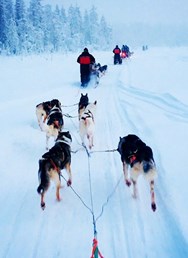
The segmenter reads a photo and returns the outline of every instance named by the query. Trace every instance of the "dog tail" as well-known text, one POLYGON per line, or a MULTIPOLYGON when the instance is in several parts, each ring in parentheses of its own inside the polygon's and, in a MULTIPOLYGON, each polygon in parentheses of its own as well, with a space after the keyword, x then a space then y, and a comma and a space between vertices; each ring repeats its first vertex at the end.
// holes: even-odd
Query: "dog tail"
POLYGON ((49 170, 47 164, 49 163, 47 163, 48 161, 44 159, 40 159, 42 160, 39 160, 39 166, 38 175, 40 184, 39 185, 37 189, 37 191, 39 194, 43 194, 48 188, 50 183, 50 179, 48 171, 49 170))

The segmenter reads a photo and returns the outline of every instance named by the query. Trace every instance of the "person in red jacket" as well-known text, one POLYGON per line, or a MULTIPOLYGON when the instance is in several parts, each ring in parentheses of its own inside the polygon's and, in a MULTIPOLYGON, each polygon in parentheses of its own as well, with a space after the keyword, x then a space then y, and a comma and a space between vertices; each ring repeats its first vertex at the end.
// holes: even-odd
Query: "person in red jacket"
POLYGON ((95 63, 95 59, 89 52, 87 48, 84 48, 84 50, 79 56, 77 59, 77 61, 80 65, 80 72, 81 82, 81 86, 87 86, 87 85, 90 80, 90 68, 91 64, 95 63))
POLYGON ((121 64, 122 62, 122 60, 120 56, 121 50, 118 46, 117 44, 116 46, 113 50, 114 56, 114 64, 118 64, 117 63, 121 64))

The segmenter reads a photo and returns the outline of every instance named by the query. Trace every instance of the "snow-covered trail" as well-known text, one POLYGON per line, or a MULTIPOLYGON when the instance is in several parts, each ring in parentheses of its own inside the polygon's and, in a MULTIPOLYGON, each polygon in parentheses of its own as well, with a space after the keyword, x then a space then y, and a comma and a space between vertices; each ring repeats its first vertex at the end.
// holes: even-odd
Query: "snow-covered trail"
MULTIPOLYGON (((41 211, 40 206, 40 199, 36 191, 37 185, 38 160, 45 151, 45 134, 38 129, 35 114, 35 104, 54 98, 59 98, 64 106, 78 103, 81 92, 88 93, 91 102, 97 100, 97 108, 96 129, 93 152, 89 158, 84 148, 72 155, 73 188, 87 206, 91 208, 90 182, 91 178, 93 209, 97 223, 99 249, 105 258, 134 258, 141 257, 156 258, 160 257, 181 258, 186 258, 188 254, 187 235, 188 229, 182 223, 187 210, 185 206, 186 200, 182 196, 186 196, 186 179, 182 183, 183 169, 179 170, 177 178, 175 171, 179 167, 173 159, 174 148, 168 148, 174 136, 177 145, 178 139, 177 131, 184 133, 188 126, 188 107, 170 94, 161 94, 146 89, 142 89, 133 84, 133 69, 138 61, 133 59, 118 66, 112 65, 112 60, 108 52, 102 55, 104 64, 108 64, 108 72, 101 80, 99 85, 96 89, 92 85, 85 89, 80 89, 78 81, 78 66, 72 56, 67 56, 68 62, 64 61, 60 68, 58 59, 38 59, 33 63, 31 59, 26 67, 27 60, 20 61, 14 72, 9 72, 14 78, 14 73, 18 81, 17 85, 18 91, 11 85, 11 92, 6 87, 7 101, 2 95, 1 114, 1 121, 6 121, 9 117, 8 124, 2 123, 1 127, 4 133, 1 141, 4 148, 1 152, 1 159, 7 161, 2 163, 0 205, 1 209, 0 216, 0 257, 7 258, 44 258, 75 258, 90 257, 93 237, 93 226, 92 215, 72 190, 66 186, 66 182, 62 179, 64 187, 60 190, 62 199, 59 204, 55 199, 55 189, 53 185, 48 191, 46 197, 46 211, 41 211), (128 188, 124 182, 120 156, 117 152, 100 152, 117 148, 119 137, 130 133, 134 133, 141 137, 153 150, 159 173, 156 183, 156 195, 157 211, 153 213, 150 207, 150 196, 148 183, 141 177, 138 182, 139 199, 132 199, 132 188, 128 188), (174 198, 181 183, 182 189, 182 194, 178 201, 174 198), (22 84, 31 86, 25 95, 22 84), (18 72, 24 67, 25 77, 18 72), (71 77, 63 74, 68 74, 71 68, 71 77), (174 172, 171 165, 174 161, 174 172), (52 73, 46 74, 46 69, 52 73), (171 131, 166 133, 169 126, 171 131), (182 212, 178 213, 178 206, 182 212), (42 85, 37 84, 38 79, 42 85), (33 73, 33 78, 31 72, 33 66, 33 73)), ((63 112, 71 115, 75 118, 65 118, 65 128, 71 131, 73 139, 72 149, 76 150, 81 147, 78 129, 77 106, 63 107, 63 112)), ((186 146, 182 145, 182 157, 186 159, 186 146)))
MULTIPOLYGON (((181 122, 187 125, 188 111, 188 106, 185 105, 180 101, 169 94, 157 94, 151 91, 142 90, 128 84, 126 85, 120 80, 118 95, 121 106, 121 110, 127 110, 128 123, 130 126, 130 131, 132 130, 152 146, 157 164, 159 175, 158 180, 156 180, 156 194, 159 206, 158 207, 159 209, 156 215, 156 221, 147 217, 145 212, 139 212, 143 219, 144 229, 152 230, 152 232, 154 239, 162 239, 154 247, 153 251, 157 254, 157 248, 164 246, 163 252, 159 254, 165 257, 186 257, 188 252, 187 245, 184 235, 181 231, 182 230, 177 219, 177 211, 173 214, 174 206, 175 205, 171 196, 170 177, 168 167, 169 164, 165 164, 163 158, 160 156, 166 156, 169 151, 167 147, 166 152, 162 152, 161 144, 167 138, 172 141, 178 136, 176 133, 171 137, 174 132, 176 132, 175 125, 180 122, 179 127, 182 131, 182 126, 181 122), (160 127, 167 126, 167 130, 162 133, 168 132, 168 128, 172 132, 161 137, 160 127), (171 128, 167 121, 173 121, 175 128, 171 128), (156 232, 153 227, 153 225, 158 225, 156 232), (149 218, 151 223, 148 228, 148 223, 149 218)), ((180 177, 184 175, 183 171, 178 171, 180 177)), ((146 186, 142 185, 141 191, 143 191, 146 186)), ((151 253, 149 256, 155 257, 155 255, 151 253)), ((187 186, 182 183, 182 188, 187 186)), ((183 145, 180 147, 184 148, 186 146, 183 145)), ((128 83, 131 84, 130 79, 128 83)), ((127 75, 129 77, 129 71, 127 75)), ((146 239, 148 237, 146 233, 146 239)))
MULTIPOLYGON (((165 189, 162 183, 159 188, 156 181, 156 194, 158 202, 158 210, 154 215, 150 209, 149 185, 143 181, 140 189, 140 200, 135 201, 131 196, 130 190, 122 183, 117 192, 118 198, 114 196, 114 202, 109 205, 107 216, 109 219, 109 214, 116 218, 116 222, 112 227, 110 219, 108 228, 114 228, 114 232, 121 232, 123 227, 124 236, 113 241, 121 247, 120 254, 118 248, 112 248, 115 250, 114 257, 126 256, 131 257, 158 257, 159 255, 165 257, 186 257, 188 250, 186 242, 178 224, 175 220, 174 216, 169 208, 168 202, 164 197, 165 189), (139 245, 137 244, 138 238, 141 241, 139 245), (112 211, 114 206, 119 208, 112 211), (134 248, 128 248, 131 244, 134 248), (151 236, 154 241, 151 241, 151 236)), ((108 102, 102 101, 103 109, 103 114, 101 117, 98 135, 103 131, 102 126, 104 123, 105 137, 104 142, 110 142, 117 146, 115 141, 118 141, 118 136, 123 136, 129 133, 135 133, 148 142, 155 144, 152 140, 153 138, 153 126, 151 127, 147 122, 152 121, 153 111, 150 115, 144 115, 150 110, 155 110, 150 106, 156 105, 162 114, 170 113, 170 115, 176 118, 178 116, 187 122, 187 107, 167 95, 168 96, 158 96, 154 97, 152 92, 145 92, 133 90, 120 80, 122 74, 127 73, 126 66, 120 67, 112 67, 108 75, 108 81, 110 84, 110 90, 106 87, 106 93, 101 94, 104 101, 104 95, 108 102), (116 78, 113 74, 117 74, 116 78)), ((109 164, 110 161, 112 170, 107 170, 108 178, 106 182, 111 181, 109 190, 113 188, 113 184, 118 180, 118 175, 122 169, 118 162, 119 158, 117 154, 111 160, 109 157, 103 158, 103 164, 109 164)), ((160 178, 160 172, 165 173, 162 169, 164 166, 161 160, 157 159, 160 178)), ((160 149, 155 149, 155 154, 160 153, 160 149)), ((110 250, 107 256, 110 257, 110 250)), ((102 113, 101 108, 98 112, 102 113)), ((108 83, 105 86, 109 87, 108 83)), ((101 137, 99 136, 101 143, 101 137)))

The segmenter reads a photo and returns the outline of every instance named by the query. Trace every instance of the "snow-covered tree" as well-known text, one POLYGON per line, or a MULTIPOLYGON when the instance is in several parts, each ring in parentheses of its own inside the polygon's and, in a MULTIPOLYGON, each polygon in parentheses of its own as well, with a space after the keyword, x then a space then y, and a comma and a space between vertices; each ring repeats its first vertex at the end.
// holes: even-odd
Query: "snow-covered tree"
POLYGON ((42 6, 42 0, 30 0, 27 10, 24 0, 0 0, 0 53, 12 54, 33 53, 40 53, 46 51, 74 51, 81 47, 91 45, 95 48, 108 45, 110 38, 110 31, 105 21, 104 16, 99 24, 99 20, 96 8, 94 6, 89 12, 86 10, 83 17, 79 7, 77 6, 73 7, 72 4, 68 9, 67 14, 62 5, 61 10, 57 4, 54 10, 51 5, 42 6), (99 35, 103 35, 100 38, 99 35))
POLYGON ((6 16, 5 23, 5 28, 6 38, 5 45, 7 54, 16 54, 18 47, 18 37, 16 25, 14 11, 13 7, 13 3, 12 0, 4 0, 4 4, 5 18, 6 16))
POLYGON ((99 27, 98 16, 96 6, 95 8, 94 5, 90 11, 89 15, 90 23, 90 29, 91 41, 95 48, 97 48, 99 39, 99 27))
POLYGON ((28 27, 28 36, 29 40, 32 45, 32 50, 34 50, 36 52, 43 52, 44 50, 44 31, 43 16, 43 12, 41 2, 41 0, 30 0, 30 5, 28 9, 28 20, 29 18, 28 27))
POLYGON ((15 22, 16 22, 18 38, 19 42, 19 46, 17 51, 18 53, 27 52, 27 33, 27 25, 26 14, 25 5, 23 0, 16 0, 15 7, 15 22))
POLYGON ((81 13, 79 7, 74 7, 71 5, 68 10, 68 15, 67 19, 69 27, 69 32, 68 45, 70 50, 73 50, 80 47, 82 43, 82 34, 83 36, 82 27, 82 20, 81 13))
POLYGON ((112 36, 112 31, 110 27, 109 28, 105 20, 104 16, 102 16, 99 24, 99 33, 101 36, 99 37, 99 41, 98 43, 101 47, 101 49, 105 49, 104 50, 108 48, 111 42, 112 36))
POLYGON ((2 52, 6 47, 6 39, 7 39, 5 27, 6 20, 5 9, 5 4, 4 0, 0 0, 0 53, 2 53, 2 52))
POLYGON ((83 34, 84 44, 86 45, 90 45, 92 41, 91 39, 91 35, 90 22, 88 11, 86 10, 84 14, 83 25, 83 34))

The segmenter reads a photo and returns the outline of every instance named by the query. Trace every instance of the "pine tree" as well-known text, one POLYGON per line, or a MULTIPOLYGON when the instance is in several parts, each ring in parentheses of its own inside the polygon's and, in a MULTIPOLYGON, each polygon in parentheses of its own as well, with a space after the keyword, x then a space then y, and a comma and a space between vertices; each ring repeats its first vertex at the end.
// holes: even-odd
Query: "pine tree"
POLYGON ((6 19, 5 12, 5 5, 4 0, 0 0, 0 52, 1 54, 3 50, 5 50, 6 46, 6 42, 7 36, 6 38, 5 23, 6 19))
POLYGON ((99 39, 99 29, 98 16, 97 12, 96 7, 95 8, 94 5, 90 11, 89 17, 90 21, 91 41, 95 48, 97 48, 99 39))
POLYGON ((19 44, 17 52, 20 53, 27 52, 27 23, 26 16, 25 5, 23 0, 16 0, 15 7, 15 20, 17 28, 17 32, 18 36, 19 44))
POLYGON ((54 11, 50 5, 41 6, 41 0, 30 0, 29 5, 26 11, 24 0, 0 0, 0 53, 12 54, 33 53, 40 53, 46 51, 74 51, 85 46, 92 46, 96 49, 102 45, 104 48, 109 45, 111 34, 111 30, 106 23, 104 17, 102 17, 99 24, 97 11, 94 6, 89 12, 86 10, 83 17, 79 7, 69 6, 67 14, 62 5, 61 10, 57 4, 54 11))
POLYGON ((15 54, 17 53, 18 45, 18 37, 16 25, 15 21, 15 17, 14 13, 13 4, 12 0, 4 0, 5 6, 4 4, 5 10, 5 18, 6 16, 5 24, 6 42, 5 41, 6 52, 9 54, 15 54))
POLYGON ((44 31, 43 16, 43 12, 41 4, 41 0, 30 0, 30 5, 28 9, 28 21, 29 19, 28 26, 28 34, 29 42, 31 43, 31 47, 30 50, 32 51, 39 52, 43 52, 44 50, 44 31))
POLYGON ((101 47, 101 49, 105 50, 108 49, 109 45, 110 45, 110 41, 112 37, 112 32, 111 28, 108 27, 106 22, 104 16, 102 16, 100 21, 99 28, 99 34, 101 35, 99 39, 99 43, 101 47))

